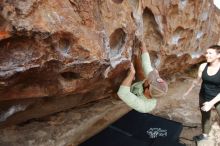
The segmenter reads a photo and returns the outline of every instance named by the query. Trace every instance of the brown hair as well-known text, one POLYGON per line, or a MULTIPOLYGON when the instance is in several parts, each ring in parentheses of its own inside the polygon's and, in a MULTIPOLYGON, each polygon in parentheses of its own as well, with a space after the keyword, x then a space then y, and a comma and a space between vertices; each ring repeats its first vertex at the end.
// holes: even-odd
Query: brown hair
POLYGON ((208 48, 215 49, 217 53, 220 53, 220 46, 218 45, 212 45, 208 48))

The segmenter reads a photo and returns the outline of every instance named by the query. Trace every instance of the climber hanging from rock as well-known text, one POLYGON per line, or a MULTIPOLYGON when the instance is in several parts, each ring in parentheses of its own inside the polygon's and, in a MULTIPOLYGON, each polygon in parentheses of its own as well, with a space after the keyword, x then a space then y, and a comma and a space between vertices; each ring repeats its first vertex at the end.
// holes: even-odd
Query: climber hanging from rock
POLYGON ((141 0, 136 1, 138 2, 133 12, 133 17, 136 24, 137 28, 135 35, 136 35, 137 39, 140 43, 140 48, 142 53, 141 58, 141 62, 144 73, 145 79, 142 81, 135 83, 131 85, 135 77, 135 70, 132 62, 127 76, 123 81, 118 91, 118 94, 119 98, 123 100, 127 105, 136 110, 140 112, 145 113, 152 111, 156 106, 160 107, 161 103, 158 97, 163 96, 167 93, 168 89, 168 85, 162 78, 161 79, 157 70, 152 68, 151 63, 150 57, 145 44, 144 41, 144 37, 143 16, 142 18, 143 10, 143 1, 141 0))
POLYGON ((166 94, 168 90, 168 86, 166 82, 160 77, 158 71, 151 66, 151 62, 149 54, 146 47, 145 43, 142 41, 140 46, 142 54, 141 57, 142 66, 144 73, 146 79, 142 81, 135 83, 131 85, 135 77, 135 70, 132 62, 127 76, 123 81, 117 93, 120 99, 122 99, 127 105, 136 110, 143 113, 147 113, 151 111, 157 107, 160 107, 161 103, 159 97, 166 95, 166 94))

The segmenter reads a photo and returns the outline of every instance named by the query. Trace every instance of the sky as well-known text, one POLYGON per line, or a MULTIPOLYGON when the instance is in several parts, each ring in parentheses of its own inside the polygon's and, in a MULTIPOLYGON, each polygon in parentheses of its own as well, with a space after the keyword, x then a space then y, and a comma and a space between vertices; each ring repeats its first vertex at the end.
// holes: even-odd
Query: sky
POLYGON ((220 0, 214 0, 214 4, 220 9, 220 0))

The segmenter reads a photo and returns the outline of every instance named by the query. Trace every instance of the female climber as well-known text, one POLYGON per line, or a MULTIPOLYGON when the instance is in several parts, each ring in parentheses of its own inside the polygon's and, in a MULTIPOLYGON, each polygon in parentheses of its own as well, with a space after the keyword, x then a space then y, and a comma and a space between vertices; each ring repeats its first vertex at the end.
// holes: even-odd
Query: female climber
POLYGON ((156 99, 161 99, 156 97, 164 96, 167 93, 168 89, 167 83, 162 79, 161 79, 157 70, 152 68, 150 59, 149 54, 144 43, 142 41, 141 43, 141 50, 142 54, 141 58, 142 62, 142 66, 146 79, 142 81, 135 83, 131 86, 133 79, 134 81, 135 74, 135 70, 133 65, 131 62, 130 70, 127 76, 123 81, 117 93, 120 99, 121 99, 129 106, 137 111, 144 113, 147 113, 153 110, 156 106, 160 106, 161 102, 160 101, 156 99))

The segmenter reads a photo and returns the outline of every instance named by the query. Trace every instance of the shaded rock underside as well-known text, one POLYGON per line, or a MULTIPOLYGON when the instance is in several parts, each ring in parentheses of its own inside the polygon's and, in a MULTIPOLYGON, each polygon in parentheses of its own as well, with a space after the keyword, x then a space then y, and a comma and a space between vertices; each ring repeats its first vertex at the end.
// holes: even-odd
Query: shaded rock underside
POLYGON ((151 0, 126 0, 94 0, 86 0, 82 1, 78 0, 22 0, 0 0, 0 125, 9 125, 15 123, 19 123, 33 118, 37 118, 78 106, 97 100, 114 96, 122 80, 125 76, 131 60, 134 60, 138 71, 137 78, 142 80, 143 76, 140 70, 140 52, 138 48, 139 40, 142 37, 146 44, 150 54, 153 66, 157 67, 163 77, 169 80, 172 74, 180 72, 204 60, 202 54, 205 48, 219 41, 219 12, 215 7, 211 1, 207 0, 202 1, 198 0, 190 1, 165 0, 161 1, 151 0))

